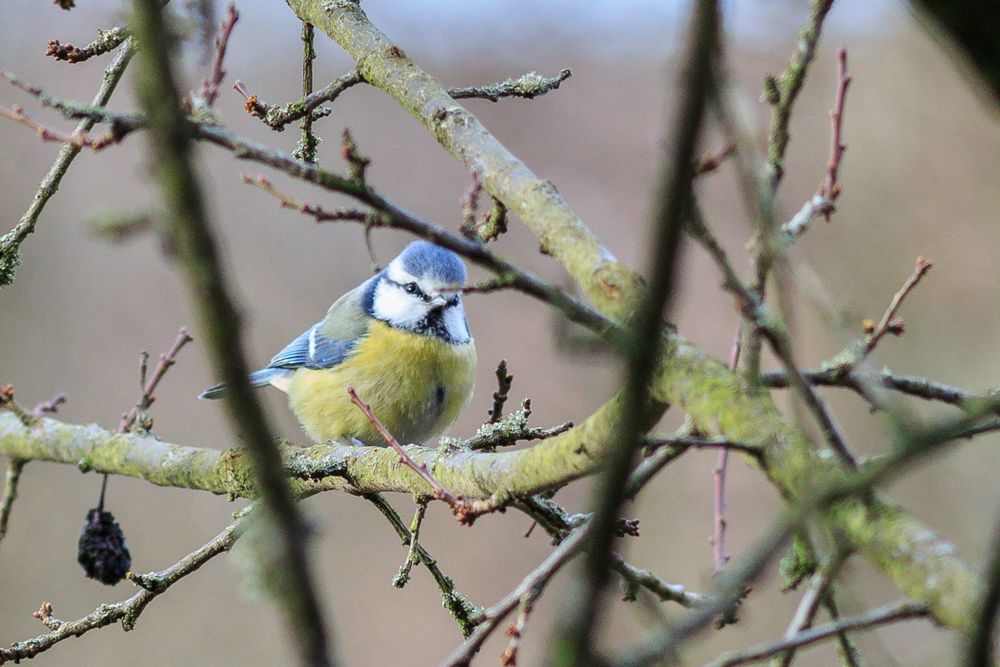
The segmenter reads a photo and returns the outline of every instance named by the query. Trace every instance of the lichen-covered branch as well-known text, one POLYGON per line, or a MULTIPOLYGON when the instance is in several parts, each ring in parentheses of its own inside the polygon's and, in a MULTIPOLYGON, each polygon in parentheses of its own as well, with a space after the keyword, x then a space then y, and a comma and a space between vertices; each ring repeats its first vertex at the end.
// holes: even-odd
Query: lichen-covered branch
POLYGON ((488 131, 476 117, 454 100, 447 89, 420 68, 395 44, 370 22, 359 4, 350 0, 290 0, 289 5, 302 21, 308 21, 335 40, 354 58, 365 81, 384 90, 438 139, 443 146, 465 165, 479 174, 485 189, 528 225, 539 239, 541 246, 565 267, 599 308, 616 319, 627 319, 639 302, 642 281, 640 277, 617 261, 612 254, 580 220, 551 183, 537 176, 488 131))
MULTIPOLYGON (((32 233, 45 206, 58 189, 62 179, 69 167, 80 151, 82 147, 68 143, 61 146, 58 156, 39 186, 28 209, 14 228, 0 238, 0 287, 11 284, 14 279, 15 271, 20 262, 20 246, 28 235, 32 233)), ((93 100, 94 106, 103 106, 107 103, 118 84, 134 52, 131 38, 127 38, 119 48, 115 57, 104 72, 101 84, 93 100)), ((84 135, 92 129, 97 122, 90 118, 85 118, 80 121, 75 130, 77 134, 84 135)))
POLYGON ((544 77, 536 72, 532 71, 514 78, 509 78, 497 83, 488 85, 454 88, 448 90, 449 95, 454 99, 478 98, 496 102, 505 97, 519 97, 529 99, 533 99, 559 88, 562 82, 573 74, 569 68, 561 70, 556 77, 544 77))

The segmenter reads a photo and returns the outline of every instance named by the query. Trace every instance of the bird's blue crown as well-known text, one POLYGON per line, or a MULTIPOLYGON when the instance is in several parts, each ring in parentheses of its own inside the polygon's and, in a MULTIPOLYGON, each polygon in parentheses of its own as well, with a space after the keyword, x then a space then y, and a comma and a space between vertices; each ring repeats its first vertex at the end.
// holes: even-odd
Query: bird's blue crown
POLYGON ((428 277, 449 285, 464 285, 467 278, 467 270, 461 259, 453 252, 427 241, 419 240, 409 243, 399 256, 403 267, 407 272, 414 276, 428 277))

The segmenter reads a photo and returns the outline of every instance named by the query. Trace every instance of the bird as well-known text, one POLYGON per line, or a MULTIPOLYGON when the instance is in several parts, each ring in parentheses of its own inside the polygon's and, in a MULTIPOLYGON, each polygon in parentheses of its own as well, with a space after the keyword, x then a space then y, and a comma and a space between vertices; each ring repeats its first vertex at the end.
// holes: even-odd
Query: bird
MULTIPOLYGON (((380 434, 368 417, 352 402, 347 390, 352 387, 360 399, 369 404, 374 415, 400 443, 423 443, 444 433, 472 398, 477 356, 460 294, 468 276, 465 264, 456 254, 429 241, 412 241, 382 270, 339 298, 328 310, 325 317, 305 331, 274 356, 267 366, 248 375, 252 387, 272 386, 288 394, 288 404, 307 434, 316 441, 351 440, 364 445, 385 445, 380 434)), ((202 392, 200 399, 219 399, 226 394, 225 384, 218 384, 202 392)))

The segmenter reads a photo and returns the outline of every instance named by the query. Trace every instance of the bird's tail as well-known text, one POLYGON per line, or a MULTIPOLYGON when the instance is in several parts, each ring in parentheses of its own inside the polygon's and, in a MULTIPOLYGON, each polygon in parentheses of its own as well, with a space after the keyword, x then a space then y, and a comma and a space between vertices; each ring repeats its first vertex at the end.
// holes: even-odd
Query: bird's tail
MULTIPOLYGON (((256 388, 269 385, 275 378, 287 374, 287 369, 271 368, 266 368, 250 373, 248 376, 251 386, 256 388)), ((217 399, 222 398, 228 389, 224 383, 219 383, 207 389, 199 395, 199 399, 217 399)))

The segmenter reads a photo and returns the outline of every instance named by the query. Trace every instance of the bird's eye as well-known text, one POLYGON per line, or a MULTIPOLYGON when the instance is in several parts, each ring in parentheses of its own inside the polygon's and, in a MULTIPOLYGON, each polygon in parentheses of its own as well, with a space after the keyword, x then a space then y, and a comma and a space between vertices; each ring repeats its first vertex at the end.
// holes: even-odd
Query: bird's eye
POLYGON ((418 285, 414 282, 410 282, 403 286, 405 291, 410 294, 416 294, 420 292, 418 285))

